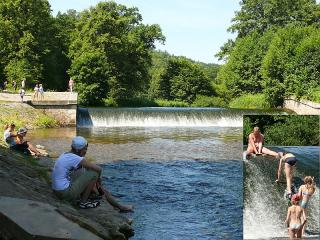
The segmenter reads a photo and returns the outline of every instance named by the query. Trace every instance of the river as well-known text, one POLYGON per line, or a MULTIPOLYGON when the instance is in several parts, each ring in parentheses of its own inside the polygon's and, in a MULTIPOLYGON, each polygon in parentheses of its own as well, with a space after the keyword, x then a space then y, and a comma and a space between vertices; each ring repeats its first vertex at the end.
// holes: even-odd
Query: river
POLYGON ((135 213, 129 213, 127 217, 134 218, 135 240, 170 239, 242 239, 243 233, 243 165, 241 160, 242 138, 242 111, 212 108, 127 108, 121 109, 91 108, 79 110, 77 129, 66 128, 38 130, 29 134, 32 140, 43 145, 56 154, 69 150, 71 139, 76 133, 87 138, 89 142, 89 146, 87 154, 88 159, 92 159, 103 167, 103 182, 121 202, 135 204, 135 213))

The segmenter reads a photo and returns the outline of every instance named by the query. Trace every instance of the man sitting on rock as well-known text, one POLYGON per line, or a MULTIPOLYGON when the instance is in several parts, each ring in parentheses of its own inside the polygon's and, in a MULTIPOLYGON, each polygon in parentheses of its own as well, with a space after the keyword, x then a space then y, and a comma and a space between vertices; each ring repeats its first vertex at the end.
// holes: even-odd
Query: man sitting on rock
POLYGON ((247 150, 243 152, 243 160, 245 160, 248 158, 247 157, 251 156, 255 157, 257 155, 261 155, 263 154, 272 156, 277 158, 281 157, 280 153, 275 152, 263 146, 264 141, 264 137, 263 134, 261 134, 259 127, 257 127, 257 126, 253 128, 253 132, 249 134, 248 141, 248 145, 247 150))
MULTIPOLYGON (((101 180, 100 176, 102 171, 101 167, 95 164, 86 161, 84 157, 86 154, 88 146, 87 140, 80 136, 77 136, 73 138, 70 152, 63 153, 56 161, 54 167, 52 174, 52 187, 57 196, 61 199, 65 199, 72 202, 78 201, 78 206, 81 208, 96 208, 100 203, 96 200, 89 201, 90 194, 94 191, 97 185, 100 186, 101 180)), ((129 205, 122 205, 115 200, 111 194, 111 193, 101 187, 99 187, 99 193, 105 196, 106 200, 114 207, 124 212, 131 211, 133 210, 133 206, 129 205)))

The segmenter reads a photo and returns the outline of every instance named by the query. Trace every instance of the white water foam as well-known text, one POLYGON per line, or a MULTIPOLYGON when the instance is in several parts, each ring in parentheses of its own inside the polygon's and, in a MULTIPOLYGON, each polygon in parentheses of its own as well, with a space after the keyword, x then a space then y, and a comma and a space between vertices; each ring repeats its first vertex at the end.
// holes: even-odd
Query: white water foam
POLYGON ((107 117, 92 116, 92 122, 94 127, 242 127, 242 117, 237 117, 233 118, 229 117, 215 117, 211 118, 209 117, 203 118, 199 118, 187 116, 170 116, 166 118, 159 116, 147 116, 143 118, 139 117, 131 116, 127 118, 125 117, 111 117, 113 116, 107 117))
MULTIPOLYGON (((260 169, 250 162, 246 162, 247 167, 251 169, 250 173, 251 175, 246 184, 247 191, 251 198, 245 203, 243 221, 244 219, 244 239, 268 239, 287 238, 288 236, 287 230, 284 223, 286 216, 287 210, 280 207, 287 205, 287 200, 284 200, 283 196, 272 187, 270 187, 270 181, 260 169)), ((305 238, 312 237, 319 237, 319 235, 313 235, 319 230, 319 188, 317 187, 315 192, 308 204, 307 215, 308 221, 306 227, 306 232, 304 236, 305 238)))
POLYGON ((267 183, 268 179, 264 177, 263 173, 256 167, 252 163, 248 163, 254 170, 253 172, 255 176, 250 176, 259 182, 253 182, 248 184, 248 191, 250 195, 250 202, 245 204, 244 213, 244 239, 264 239, 282 237, 288 237, 284 226, 284 219, 281 221, 278 214, 276 205, 271 197, 277 195, 278 193, 272 189, 270 187, 267 183))

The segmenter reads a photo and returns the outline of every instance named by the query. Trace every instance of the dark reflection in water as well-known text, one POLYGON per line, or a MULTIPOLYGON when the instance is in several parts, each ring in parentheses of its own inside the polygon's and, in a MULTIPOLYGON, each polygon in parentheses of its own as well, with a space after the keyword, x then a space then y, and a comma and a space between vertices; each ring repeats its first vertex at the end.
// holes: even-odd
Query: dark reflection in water
POLYGON ((129 202, 135 205, 135 211, 131 216, 134 220, 135 237, 131 239, 146 239, 150 240, 157 239, 242 239, 242 161, 188 161, 167 161, 163 162, 147 161, 119 161, 104 165, 104 181, 111 191, 124 202, 129 202))

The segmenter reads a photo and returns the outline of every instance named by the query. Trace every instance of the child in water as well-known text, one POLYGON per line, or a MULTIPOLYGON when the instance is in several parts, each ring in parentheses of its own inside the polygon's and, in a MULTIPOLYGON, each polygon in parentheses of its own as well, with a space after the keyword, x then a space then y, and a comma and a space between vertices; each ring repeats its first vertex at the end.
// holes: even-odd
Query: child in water
POLYGON ((299 205, 299 201, 300 199, 299 194, 294 194, 291 199, 292 206, 288 208, 287 215, 285 222, 286 225, 288 229, 288 234, 290 239, 297 238, 301 238, 302 234, 302 230, 306 222, 306 218, 304 214, 303 208, 299 205))
MULTIPOLYGON (((304 215, 307 216, 307 212, 306 210, 310 199, 313 195, 316 189, 315 185, 314 178, 310 176, 306 176, 304 179, 304 183, 306 184, 300 186, 298 193, 301 200, 300 205, 302 208, 304 212, 304 215)), ((303 228, 303 232, 304 234, 305 227, 303 228)))

